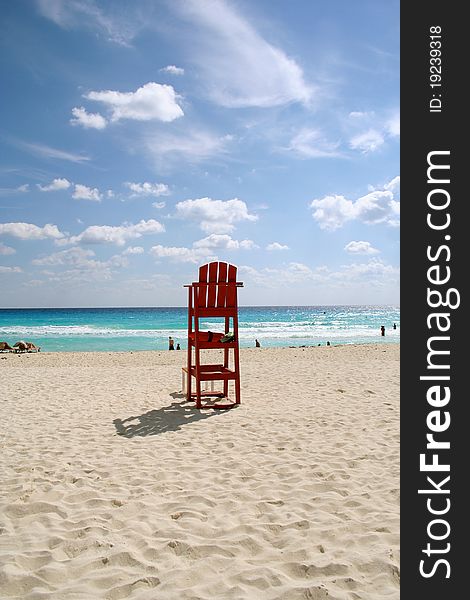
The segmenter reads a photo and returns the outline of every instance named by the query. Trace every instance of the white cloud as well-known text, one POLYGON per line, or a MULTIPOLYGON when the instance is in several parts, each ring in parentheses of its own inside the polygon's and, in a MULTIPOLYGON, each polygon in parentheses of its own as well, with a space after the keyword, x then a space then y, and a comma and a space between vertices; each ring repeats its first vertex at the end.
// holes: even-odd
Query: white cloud
POLYGON ((193 129, 186 129, 181 134, 162 131, 145 136, 144 140, 150 156, 154 158, 158 168, 168 162, 173 162, 180 166, 182 161, 187 161, 196 163, 202 161, 215 157, 219 157, 226 152, 226 146, 231 140, 230 136, 219 136, 208 131, 193 129))
POLYGON ((31 153, 47 159, 55 159, 64 160, 76 163, 80 163, 85 161, 89 161, 90 157, 86 155, 81 155, 65 151, 41 144, 26 142, 18 142, 17 145, 31 153))
POLYGON ((266 246, 266 250, 271 251, 278 251, 287 250, 290 248, 286 245, 281 244, 278 242, 272 242, 266 246))
POLYGON ((333 231, 341 227, 348 221, 359 220, 367 224, 385 223, 395 227, 398 223, 397 217, 400 211, 400 205, 395 196, 399 189, 399 178, 395 178, 386 185, 384 190, 374 190, 354 201, 348 200, 343 196, 335 195, 313 200, 309 205, 313 210, 313 217, 318 223, 321 229, 333 231))
POLYGON ((98 225, 89 226, 80 234, 60 241, 59 245, 72 244, 115 244, 119 246, 125 245, 128 240, 140 238, 144 235, 152 235, 164 232, 165 230, 164 226, 156 220, 151 219, 147 221, 143 220, 136 224, 124 224, 120 226, 98 225))
POLYGON ((78 247, 76 248, 72 248, 51 254, 45 257, 32 260, 32 264, 39 266, 51 266, 74 265, 83 264, 96 255, 92 250, 86 250, 78 247))
POLYGON ((382 113, 378 114, 373 111, 354 111, 349 113, 349 120, 344 124, 349 132, 349 145, 352 150, 358 151, 364 154, 375 152, 385 144, 388 139, 400 136, 400 119, 398 110, 390 111, 386 114, 382 113))
POLYGON ((317 291, 322 289, 340 286, 342 288, 353 285, 361 285, 365 284, 378 287, 391 284, 395 286, 399 284, 399 269, 376 258, 372 258, 366 263, 356 263, 342 266, 334 272, 323 266, 313 269, 302 263, 292 262, 280 268, 272 268, 256 269, 250 266, 241 265, 239 269, 241 276, 252 285, 277 290, 281 287, 289 287, 293 285, 315 284, 317 291))
POLYGON ((144 252, 144 248, 140 246, 131 246, 127 248, 121 254, 125 256, 130 255, 134 255, 143 254, 144 252))
POLYGON ((385 222, 388 220, 392 211, 391 203, 393 199, 393 193, 389 190, 376 190, 358 199, 354 205, 355 213, 355 218, 356 218, 368 224, 373 224, 385 222))
POLYGON ((152 206, 157 209, 161 209, 165 207, 166 205, 167 204, 163 201, 159 202, 156 202, 152 203, 152 206))
POLYGON ((349 253, 354 254, 358 254, 371 255, 379 253, 380 251, 373 247, 370 242, 364 241, 351 241, 346 245, 344 249, 349 253))
POLYGON ((291 262, 285 266, 278 268, 270 268, 258 269, 245 265, 240 265, 239 270, 241 275, 246 278, 255 285, 262 287, 277 289, 281 286, 290 286, 294 284, 303 284, 307 282, 317 282, 323 277, 317 270, 313 270, 305 264, 296 262, 291 262))
POLYGON ((362 263, 342 266, 341 271, 332 274, 332 277, 341 280, 367 281, 367 282, 375 280, 377 282, 384 279, 387 280, 398 280, 399 274, 399 268, 389 265, 377 258, 373 258, 367 263, 362 263))
POLYGON ((365 154, 372 152, 378 149, 385 141, 383 136, 378 130, 370 129, 365 132, 355 136, 350 140, 350 147, 354 150, 358 150, 365 154))
POLYGON ((349 113, 349 117, 355 119, 362 119, 367 118, 372 114, 367 112, 361 111, 352 111, 349 113))
POLYGON ((169 247, 161 245, 152 246, 150 254, 157 258, 169 258, 176 262, 187 262, 196 263, 205 260, 215 260, 218 258, 216 252, 222 251, 250 250, 259 247, 251 240, 234 240, 229 235, 223 234, 212 234, 207 237, 193 243, 192 248, 182 247, 169 247))
POLYGON ((25 287, 36 288, 40 286, 43 286, 45 282, 43 280, 35 279, 31 279, 31 280, 24 282, 23 285, 25 287))
POLYGON ((122 92, 110 90, 100 91, 92 91, 85 95, 85 98, 105 104, 111 113, 110 122, 116 122, 122 119, 128 119, 140 121, 147 121, 154 120, 166 122, 170 122, 184 115, 183 111, 177 102, 177 94, 172 86, 159 84, 154 82, 148 82, 134 92, 122 92))
POLYGON ((164 195, 169 195, 170 193, 168 185, 160 183, 151 183, 147 182, 141 183, 126 182, 124 185, 132 191, 131 198, 142 196, 153 196, 158 197, 164 195))
POLYGON ((37 0, 37 4, 40 12, 44 16, 61 26, 68 26, 70 17, 69 14, 70 1, 68 4, 62 0, 37 0))
POLYGON ((73 125, 80 125, 87 129, 90 128, 101 130, 105 128, 107 124, 106 120, 101 114, 97 113, 89 113, 82 107, 73 107, 72 112, 74 118, 70 119, 70 123, 73 125))
POLYGON ((20 267, 16 266, 13 267, 5 266, 0 265, 0 273, 18 273, 22 272, 22 269, 20 267))
POLYGON ((235 227, 235 223, 242 221, 256 221, 258 217, 249 213, 245 202, 238 199, 232 199, 227 201, 215 200, 208 198, 200 198, 195 200, 189 199, 176 204, 176 214, 180 218, 198 222, 201 229, 209 233, 227 233, 233 231, 235 227))
POLYGON ((37 0, 38 7, 42 15, 50 20, 63 29, 85 28, 97 32, 111 42, 124 46, 128 46, 136 34, 145 26, 146 20, 143 12, 136 10, 131 13, 130 7, 126 5, 126 10, 120 10, 118 3, 110 3, 105 9, 97 6, 93 0, 37 0))
POLYGON ((400 201, 391 200, 390 206, 392 213, 393 217, 389 220, 389 224, 392 226, 397 227, 400 225, 400 201))
POLYGON ((16 253, 16 251, 15 249, 0 242, 0 255, 6 256, 7 255, 11 255, 16 253))
POLYGON ((213 233, 207 237, 193 243, 193 248, 198 249, 205 249, 207 250, 220 249, 234 250, 243 249, 247 250, 259 247, 251 240, 242 240, 240 241, 232 239, 228 234, 217 234, 213 233))
POLYGON ((191 44, 192 54, 188 58, 196 63, 205 80, 207 92, 216 103, 228 107, 261 107, 278 106, 293 102, 309 103, 312 96, 312 89, 305 81, 301 67, 281 50, 268 43, 244 17, 238 13, 234 7, 222 0, 213 0, 209 3, 192 0, 182 3, 172 3, 172 8, 179 11, 181 17, 191 22, 192 27, 187 33, 187 37, 195 42, 191 44))
POLYGON ((184 75, 184 69, 176 66, 174 65, 169 65, 159 70, 173 75, 184 75))
POLYGON ((29 191, 29 184, 24 184, 14 188, 0 188, 0 196, 12 195, 13 194, 24 193, 29 191))
POLYGON ((206 249, 187 248, 183 246, 164 246, 158 245, 152 247, 150 250, 150 254, 156 258, 169 258, 176 262, 184 262, 197 263, 207 258, 214 259, 217 257, 213 255, 207 256, 206 249))
POLYGON ((393 137, 401 135, 400 134, 400 117, 398 113, 391 118, 390 118, 386 125, 388 133, 393 137))
POLYGON ((260 248, 259 247, 256 243, 251 240, 242 240, 240 241, 239 242, 239 248, 241 249, 248 250, 260 248))
POLYGON ((396 177, 386 184, 385 183, 384 189, 389 190, 394 194, 399 194, 400 192, 400 176, 396 176, 396 177))
POLYGON ((9 235, 24 240, 32 240, 53 239, 58 240, 64 237, 64 233, 60 232, 56 225, 46 224, 43 228, 33 224, 22 222, 11 222, 9 223, 0 223, 0 235, 9 235))
POLYGON ((189 262, 196 263, 202 258, 203 254, 190 248, 182 247, 168 247, 161 245, 156 245, 151 248, 149 252, 151 255, 157 258, 169 258, 179 262, 189 262))
POLYGON ((37 184, 38 189, 43 192, 56 191, 65 190, 69 188, 71 184, 67 179, 63 178, 55 178, 51 183, 47 185, 43 185, 37 184))
POLYGON ((105 263, 111 267, 125 267, 129 266, 129 261, 126 255, 122 253, 113 256, 105 263))
POLYGON ((112 269, 124 267, 128 266, 128 259, 121 255, 115 255, 104 261, 96 260, 95 254, 92 250, 75 247, 66 250, 60 251, 44 257, 35 259, 31 263, 36 266, 44 266, 52 268, 59 267, 69 267, 69 269, 58 273, 50 270, 46 270, 42 272, 51 281, 71 281, 75 282, 81 279, 85 276, 85 281, 87 281, 86 277, 92 276, 96 279, 110 279, 112 275, 112 269))
POLYGON ((326 196, 321 199, 316 199, 311 202, 310 207, 314 209, 313 218, 318 222, 321 229, 325 229, 333 231, 343 226, 345 222, 353 219, 355 215, 353 202, 347 199, 343 196, 334 195, 326 196))
POLYGON ((341 154, 338 152, 339 142, 330 142, 326 140, 318 130, 304 128, 292 138, 287 150, 291 151, 304 158, 331 157, 337 157, 341 154))
POLYGON ((72 198, 76 199, 80 199, 98 202, 102 201, 102 195, 97 188, 91 188, 81 184, 76 184, 72 196, 72 198))

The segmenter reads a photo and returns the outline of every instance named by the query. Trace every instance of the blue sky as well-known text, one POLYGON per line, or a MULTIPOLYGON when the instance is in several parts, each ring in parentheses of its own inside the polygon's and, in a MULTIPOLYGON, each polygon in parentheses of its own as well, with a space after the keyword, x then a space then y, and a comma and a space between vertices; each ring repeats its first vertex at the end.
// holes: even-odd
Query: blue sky
POLYGON ((239 266, 239 279, 246 283, 239 300, 245 305, 394 304, 399 303, 399 2, 391 0, 350 1, 284 0, 138 0, 130 1, 66 0, 20 0, 2 4, 0 64, 2 91, 0 95, 0 306, 185 306, 184 284, 194 280, 199 265, 216 258, 239 266))

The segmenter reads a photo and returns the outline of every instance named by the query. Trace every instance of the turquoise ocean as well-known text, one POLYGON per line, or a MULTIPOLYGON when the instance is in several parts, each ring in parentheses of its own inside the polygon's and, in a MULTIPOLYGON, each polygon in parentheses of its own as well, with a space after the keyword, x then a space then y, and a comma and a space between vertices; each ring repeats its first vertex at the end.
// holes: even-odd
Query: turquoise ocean
MULTIPOLYGON (((41 351, 119 351, 164 350, 168 348, 168 337, 172 336, 182 349, 186 348, 187 308, 150 308, 74 308, 0 309, 0 341, 7 341, 12 345, 20 340, 31 341, 41 347, 41 351)), ((263 347, 308 346, 325 345, 328 340, 331 345, 361 343, 399 342, 400 330, 400 312, 397 306, 288 306, 278 307, 269 306, 265 307, 239 307, 239 335, 241 347, 254 347, 257 338, 263 347), (385 326, 385 336, 381 336, 380 327, 385 326)), ((206 330, 221 331, 216 320, 209 319, 201 325, 206 330)))

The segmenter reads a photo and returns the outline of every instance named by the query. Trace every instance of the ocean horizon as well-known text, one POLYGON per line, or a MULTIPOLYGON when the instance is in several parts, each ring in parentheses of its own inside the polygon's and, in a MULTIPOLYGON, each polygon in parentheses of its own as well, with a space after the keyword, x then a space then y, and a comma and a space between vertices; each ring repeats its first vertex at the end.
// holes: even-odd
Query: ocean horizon
MULTIPOLYGON (((172 336, 182 350, 186 349, 187 307, 89 307, 85 308, 0 308, 0 341, 7 341, 12 345, 20 340, 32 341, 44 351, 52 352, 75 351, 119 351, 168 350, 168 337, 172 336)), ((310 346, 324 345, 329 341, 331 345, 394 342, 400 342, 400 310, 398 306, 350 305, 322 306, 239 306, 239 335, 240 347, 254 347, 257 338, 263 347, 310 346), (385 336, 381 336, 381 326, 385 326, 385 336)), ((222 330, 216 319, 207 319, 201 323, 204 329, 216 331, 222 330)))

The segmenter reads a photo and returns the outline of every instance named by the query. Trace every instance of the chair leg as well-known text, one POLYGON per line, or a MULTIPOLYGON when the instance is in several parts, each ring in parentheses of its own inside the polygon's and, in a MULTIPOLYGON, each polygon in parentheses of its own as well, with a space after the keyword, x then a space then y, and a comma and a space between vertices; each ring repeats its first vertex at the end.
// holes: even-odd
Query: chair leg
MULTIPOLYGON (((228 348, 224 348, 223 353, 224 351, 224 367, 228 369, 229 361, 229 350, 228 348)), ((228 380, 224 380, 223 383, 223 389, 224 397, 228 398, 228 380)))
POLYGON ((198 409, 201 408, 201 383, 200 379, 198 375, 196 375, 196 406, 198 409))
POLYGON ((241 402, 240 380, 239 361, 239 352, 238 347, 236 347, 234 353, 234 369, 236 374, 235 381, 235 394, 236 404, 240 404, 241 402))
POLYGON ((200 360, 199 347, 196 341, 195 350, 195 362, 196 384, 196 406, 198 409, 201 408, 201 383, 200 374, 201 376, 200 369, 200 360))
MULTIPOLYGON (((228 368, 229 364, 229 350, 228 348, 224 348, 223 353, 224 351, 224 363, 223 363, 225 368, 228 368)), ((224 380, 223 385, 223 389, 224 397, 228 398, 228 385, 229 385, 227 380, 224 380)), ((230 327, 230 317, 225 317, 225 334, 229 333, 230 327)))
POLYGON ((186 398, 189 402, 191 399, 191 389, 192 385, 191 367, 191 363, 192 349, 191 345, 188 340, 187 366, 187 375, 186 373, 187 379, 186 394, 186 398))
POLYGON ((235 378, 235 391, 236 405, 241 403, 240 378, 239 355, 239 343, 238 320, 238 316, 236 313, 233 320, 234 327, 234 331, 235 339, 236 343, 234 351, 234 369, 236 377, 235 378))

